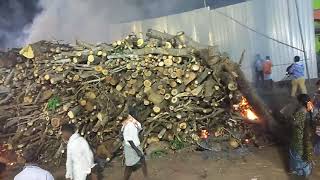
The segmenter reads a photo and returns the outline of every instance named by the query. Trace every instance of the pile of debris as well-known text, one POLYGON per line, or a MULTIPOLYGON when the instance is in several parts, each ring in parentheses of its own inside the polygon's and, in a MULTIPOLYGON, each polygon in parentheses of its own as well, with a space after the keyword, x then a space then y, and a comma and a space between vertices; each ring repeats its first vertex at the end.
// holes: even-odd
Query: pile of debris
MULTIPOLYGON (((183 33, 179 33, 175 36, 153 30, 149 30, 145 38, 132 34, 125 39, 111 44, 93 44, 77 41, 75 45, 56 42, 41 41, 30 45, 22 49, 15 58, 16 63, 12 68, 3 66, 0 70, 0 138, 7 138, 6 144, 9 148, 19 151, 29 146, 37 145, 41 158, 44 162, 52 161, 57 163, 64 151, 65 145, 61 142, 59 130, 63 123, 73 123, 77 126, 79 133, 85 137, 93 147, 110 142, 114 144, 118 143, 122 120, 126 119, 128 107, 132 106, 138 112, 134 115, 144 126, 142 143, 144 148, 153 143, 161 141, 195 143, 200 141, 204 129, 213 135, 217 141, 230 141, 230 148, 236 148, 244 142, 248 137, 253 138, 252 133, 248 128, 248 120, 257 122, 267 120, 270 116, 265 107, 250 88, 242 73, 238 64, 229 60, 228 56, 218 53, 215 47, 205 47, 189 38, 183 33)), ((11 56, 16 53, 12 49, 11 56)))

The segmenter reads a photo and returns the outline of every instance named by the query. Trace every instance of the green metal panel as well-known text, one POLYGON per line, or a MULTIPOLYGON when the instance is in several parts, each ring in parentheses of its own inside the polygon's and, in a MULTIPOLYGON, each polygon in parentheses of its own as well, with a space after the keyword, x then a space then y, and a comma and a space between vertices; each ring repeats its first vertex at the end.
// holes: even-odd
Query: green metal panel
POLYGON ((313 2, 314 6, 314 9, 320 9, 320 0, 313 0, 314 4, 313 2))
POLYGON ((319 35, 316 35, 316 52, 319 53, 320 51, 320 39, 319 35))

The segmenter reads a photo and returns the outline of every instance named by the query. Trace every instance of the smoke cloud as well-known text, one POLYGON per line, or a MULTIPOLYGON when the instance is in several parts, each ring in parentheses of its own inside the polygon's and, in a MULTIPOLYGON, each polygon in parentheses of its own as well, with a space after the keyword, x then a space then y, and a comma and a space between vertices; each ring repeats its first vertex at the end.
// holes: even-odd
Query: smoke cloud
POLYGON ((198 7, 202 7, 203 3, 198 0, 116 0, 40 0, 39 5, 43 10, 35 19, 32 25, 26 30, 29 32, 29 36, 26 42, 29 43, 45 39, 48 40, 63 40, 68 42, 72 42, 76 39, 87 40, 85 41, 94 42, 109 41, 113 37, 108 37, 110 28, 113 24, 135 20, 161 16, 175 13, 179 11, 187 11, 198 7))
POLYGON ((22 44, 27 34, 24 32, 24 28, 31 23, 36 14, 40 12, 41 8, 38 5, 38 0, 1 0, 0 5, 0 48, 9 48, 18 46, 22 44))
MULTIPOLYGON (((22 46, 22 45, 44 39, 49 40, 62 40, 71 42, 76 39, 80 39, 94 42, 101 41, 108 41, 116 37, 108 37, 110 28, 113 24, 163 16, 182 12, 204 7, 204 0, 0 0, 0 48, 9 48, 22 46)), ((241 2, 246 0, 206 0, 206 4, 214 8, 241 2)))

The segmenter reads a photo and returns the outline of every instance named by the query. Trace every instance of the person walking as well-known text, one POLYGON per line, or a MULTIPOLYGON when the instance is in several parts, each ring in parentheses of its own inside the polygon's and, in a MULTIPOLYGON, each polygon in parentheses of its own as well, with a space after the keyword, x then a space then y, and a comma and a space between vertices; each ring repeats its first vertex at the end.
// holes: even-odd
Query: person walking
POLYGON ((296 96, 296 94, 297 90, 299 86, 299 88, 302 94, 307 94, 307 89, 305 84, 304 73, 304 65, 302 61, 300 61, 300 57, 299 56, 295 56, 294 59, 294 63, 290 66, 288 68, 288 72, 292 77, 293 78, 291 82, 292 85, 291 94, 292 97, 296 96))
POLYGON ((270 56, 266 56, 265 62, 264 60, 263 63, 263 69, 264 79, 264 83, 267 84, 267 88, 272 88, 273 85, 272 80, 271 73, 272 75, 272 62, 270 58, 270 56))
POLYGON ((263 67, 263 60, 260 55, 261 54, 257 54, 256 56, 255 65, 256 81, 256 87, 263 87, 264 78, 263 67))
POLYGON ((298 104, 296 111, 293 115, 292 124, 292 134, 289 147, 289 165, 291 173, 300 176, 308 177, 311 173, 312 167, 312 156, 313 152, 312 143, 311 131, 312 111, 310 108, 309 104, 311 100, 307 94, 301 94, 297 96, 298 104))
POLYGON ((129 180, 130 177, 132 173, 136 170, 141 167, 145 178, 148 178, 147 166, 145 160, 145 159, 142 148, 140 146, 139 133, 142 129, 141 125, 133 116, 135 113, 133 109, 129 107, 129 113, 126 119, 123 121, 122 125, 123 125, 121 130, 123 137, 123 145, 124 149, 125 163, 124 180, 129 180))
POLYGON ((36 162, 38 160, 37 149, 38 148, 32 147, 27 149, 26 150, 23 154, 23 158, 25 161, 25 165, 22 171, 14 177, 14 180, 54 180, 54 178, 51 173, 39 167, 36 162))
POLYGON ((75 130, 75 129, 74 125, 70 124, 64 124, 61 128, 62 136, 63 140, 67 142, 67 151, 66 172, 66 176, 65 174, 66 179, 75 180, 86 180, 90 176, 92 180, 96 179, 96 175, 93 171, 95 166, 94 161, 94 156, 86 139, 80 136, 75 130))

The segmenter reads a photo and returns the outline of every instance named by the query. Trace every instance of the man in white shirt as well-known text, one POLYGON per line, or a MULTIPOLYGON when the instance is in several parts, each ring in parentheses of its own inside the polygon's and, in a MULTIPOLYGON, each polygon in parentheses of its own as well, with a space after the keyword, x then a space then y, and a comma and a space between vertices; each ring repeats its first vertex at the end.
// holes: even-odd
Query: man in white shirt
POLYGON ((24 158, 26 163, 25 164, 24 168, 19 174, 15 176, 14 180, 54 180, 54 178, 51 173, 39 167, 36 163, 36 162, 38 158, 36 152, 37 154, 37 152, 36 148, 29 148, 24 152, 23 157, 24 158))
POLYGON ((64 140, 68 142, 67 146, 67 150, 66 173, 66 179, 75 180, 85 180, 91 175, 92 180, 95 176, 95 175, 92 171, 92 167, 93 169, 95 165, 94 162, 94 157, 89 145, 87 141, 77 133, 75 132, 75 128, 73 125, 69 124, 64 124, 61 129, 63 141, 64 140))
POLYGON ((142 130, 141 125, 136 119, 131 116, 131 114, 134 114, 133 110, 129 108, 129 113, 127 118, 123 123, 122 130, 124 142, 123 141, 125 160, 125 164, 126 166, 124 174, 124 180, 129 180, 130 177, 133 171, 134 171, 141 166, 142 168, 143 173, 146 179, 148 176, 147 169, 145 160, 142 148, 140 147, 139 132, 142 130))

